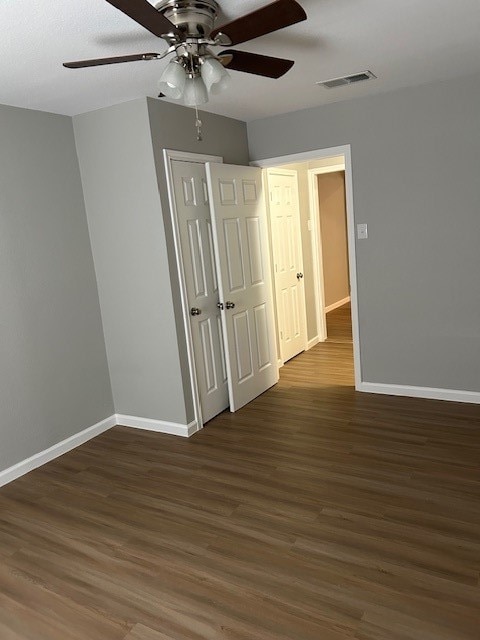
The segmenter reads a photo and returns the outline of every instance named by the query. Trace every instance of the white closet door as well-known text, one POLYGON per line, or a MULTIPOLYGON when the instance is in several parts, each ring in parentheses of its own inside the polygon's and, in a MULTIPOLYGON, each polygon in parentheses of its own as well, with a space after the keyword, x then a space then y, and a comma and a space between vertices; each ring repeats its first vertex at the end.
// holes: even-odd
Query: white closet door
POLYGON ((262 170, 257 168, 218 164, 206 164, 215 242, 220 299, 224 306, 222 314, 231 410, 236 411, 278 382, 278 364, 276 352, 274 319, 266 212, 262 183, 262 170))
POLYGON ((268 169, 267 173, 274 273, 275 293, 281 355, 282 361, 286 362, 306 349, 307 341, 303 259, 299 200, 298 195, 298 177, 296 171, 280 169, 268 169))
POLYGON ((175 200, 189 308, 195 365, 203 423, 207 422, 229 406, 226 365, 224 353, 220 311, 217 306, 219 299, 210 210, 205 167, 202 163, 179 161, 172 161, 175 200))

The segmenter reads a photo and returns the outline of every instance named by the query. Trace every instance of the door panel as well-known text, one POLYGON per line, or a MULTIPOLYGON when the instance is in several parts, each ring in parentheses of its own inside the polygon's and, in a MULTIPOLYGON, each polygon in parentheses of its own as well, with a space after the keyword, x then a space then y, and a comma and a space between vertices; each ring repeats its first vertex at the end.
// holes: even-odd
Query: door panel
POLYGON ((188 220, 187 224, 189 244, 189 249, 191 257, 191 267, 192 271, 195 297, 197 299, 208 295, 206 284, 205 262, 203 253, 200 220, 188 220))
POLYGON ((274 271, 275 294, 281 358, 284 363, 306 349, 307 339, 304 282, 303 278, 297 278, 298 274, 303 274, 303 260, 301 240, 300 214, 296 172, 282 169, 268 169, 267 180, 269 195, 269 209, 274 271))
POLYGON ((232 307, 222 311, 222 324, 225 338, 227 370, 231 411, 237 410, 278 382, 278 366, 275 343, 275 329, 270 274, 268 236, 261 170, 256 168, 213 164, 207 164, 207 178, 211 204, 220 298, 223 304, 231 303, 232 307))
POLYGON ((270 353, 268 347, 268 324, 267 309, 265 304, 261 304, 254 308, 254 320, 257 342, 257 354, 258 358, 257 363, 259 371, 261 371, 270 365, 270 353))
POLYGON ((215 364, 214 353, 215 353, 213 341, 211 317, 207 319, 199 322, 199 326, 201 339, 206 381, 206 388, 208 393, 210 393, 218 387, 217 374, 215 364))
POLYGON ((249 251, 249 259, 252 285, 262 285, 264 282, 263 261, 260 223, 258 218, 247 218, 246 222, 247 228, 247 236, 249 251))
POLYGON ((239 313, 233 313, 232 318, 233 335, 235 343, 235 359, 237 363, 237 372, 238 382, 242 383, 253 376, 252 345, 248 315, 248 311, 244 310, 239 313))
POLYGON ((218 300, 218 287, 211 218, 206 177, 205 164, 181 161, 172 161, 173 184, 189 308, 198 308, 202 312, 197 316, 190 316, 190 321, 197 378, 203 422, 207 422, 229 406, 228 389, 220 312, 217 306, 218 300))
POLYGON ((242 243, 240 221, 237 219, 228 219, 223 221, 224 240, 229 282, 229 292, 233 292, 245 289, 246 283, 245 278, 244 261, 242 247, 242 243))

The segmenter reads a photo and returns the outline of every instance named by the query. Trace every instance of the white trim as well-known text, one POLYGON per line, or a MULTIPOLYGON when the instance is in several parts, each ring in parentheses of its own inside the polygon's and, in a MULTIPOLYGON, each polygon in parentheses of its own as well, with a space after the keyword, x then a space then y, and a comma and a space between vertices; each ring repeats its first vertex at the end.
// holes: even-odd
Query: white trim
POLYGON ((309 350, 321 342, 319 336, 316 336, 316 337, 308 341, 307 346, 307 351, 309 350))
POLYGON ((350 287, 353 343, 354 359, 354 368, 355 386, 358 387, 362 381, 362 373, 360 343, 359 326, 358 297, 357 272, 356 245, 355 223, 353 189, 353 174, 351 154, 351 148, 348 144, 345 148, 345 178, 346 200, 348 243, 350 278, 350 287))
POLYGON ((324 342, 327 338, 327 330, 325 304, 325 288, 323 272, 323 247, 321 233, 318 183, 316 170, 308 170, 307 174, 309 190, 309 198, 312 252, 314 283, 315 308, 317 332, 319 337, 319 341, 324 342))
POLYGON ((334 164, 324 167, 318 167, 314 169, 310 169, 310 170, 315 172, 317 174, 315 175, 320 175, 343 171, 345 171, 345 163, 340 163, 342 164, 334 164))
POLYGON ((168 158, 170 160, 175 160, 187 162, 192 162, 200 164, 205 164, 208 162, 223 163, 223 157, 205 154, 200 154, 180 151, 168 149, 164 149, 164 158, 168 158))
POLYGON ((116 426, 125 426, 138 429, 179 436, 187 438, 201 430, 196 421, 186 425, 119 414, 115 414, 102 421, 14 465, 0 472, 0 487, 5 485, 37 468, 46 464, 116 426))
POLYGON ((284 363, 283 359, 279 358, 278 359, 278 369, 282 368, 283 367, 285 363, 284 363))
MULTIPOLYGON (((351 147, 350 144, 341 146, 293 154, 251 162, 250 165, 265 168, 286 164, 298 163, 325 158, 332 158, 343 155, 345 159, 345 177, 346 199, 350 278, 352 309, 352 324, 355 378, 355 386, 357 390, 362 381, 361 353, 360 349, 357 280, 356 246, 352 166, 351 147)), ((322 303, 319 299, 323 294, 320 287, 316 289, 317 301, 317 315, 318 313, 318 305, 322 303)), ((322 340, 321 322, 321 317, 318 334, 322 340)), ((315 242, 315 235, 312 231, 312 243, 315 242)), ((320 171, 324 168, 309 170, 312 171, 320 171)))
POLYGON ((151 431, 159 433, 168 434, 187 438, 202 429, 198 425, 196 421, 191 422, 190 424, 186 425, 158 420, 120 414, 116 414, 116 422, 117 426, 124 426, 141 430, 151 431))
POLYGON ((326 314, 339 308, 343 306, 351 301, 351 297, 347 295, 347 297, 325 308, 325 314, 326 314))
POLYGON ((92 439, 116 425, 116 416, 112 415, 104 420, 28 458, 0 472, 0 487, 59 457, 77 447, 92 439))
POLYGON ((205 164, 209 162, 223 163, 222 157, 164 149, 164 159, 168 194, 172 224, 176 260, 179 278, 181 302, 187 350, 187 355, 194 409, 195 423, 197 430, 203 428, 203 422, 197 378, 193 344, 193 339, 191 330, 188 299, 185 274, 181 249, 179 225, 175 199, 172 160, 205 164))
POLYGON ((480 393, 468 391, 414 386, 386 384, 365 382, 361 382, 357 387, 357 391, 366 393, 387 395, 419 398, 440 400, 464 403, 480 404, 480 393))

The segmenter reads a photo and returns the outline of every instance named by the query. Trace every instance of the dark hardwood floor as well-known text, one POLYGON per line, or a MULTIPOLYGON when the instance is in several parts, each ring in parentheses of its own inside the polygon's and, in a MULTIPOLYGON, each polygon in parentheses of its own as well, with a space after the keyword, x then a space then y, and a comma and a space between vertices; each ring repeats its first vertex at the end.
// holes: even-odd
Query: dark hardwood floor
POLYGON ((294 359, 282 369, 280 384, 234 416, 225 412, 189 441, 119 427, 0 490, 0 640, 480 640, 480 409, 476 406, 358 394, 352 388, 352 344, 334 337, 334 329, 327 342, 294 359))

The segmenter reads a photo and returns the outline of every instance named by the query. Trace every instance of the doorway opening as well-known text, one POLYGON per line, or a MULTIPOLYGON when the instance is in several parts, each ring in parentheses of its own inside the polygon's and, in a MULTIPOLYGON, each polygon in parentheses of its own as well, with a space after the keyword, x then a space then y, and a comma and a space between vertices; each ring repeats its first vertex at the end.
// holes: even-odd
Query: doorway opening
MULTIPOLYGON (((196 425, 198 429, 226 408, 236 411, 278 382, 280 368, 285 362, 327 340, 335 341, 345 327, 350 296, 356 384, 360 378, 360 354, 358 346, 358 322, 350 147, 274 159, 248 167, 222 164, 222 158, 165 150, 164 153, 188 356, 196 425), (332 199, 321 183, 321 177, 330 175, 329 182, 343 184, 344 214, 343 229, 344 251, 344 275, 352 294, 328 304, 322 249, 322 194, 327 193, 326 202, 332 199)), ((330 226, 324 223, 324 235, 330 226)), ((335 279, 338 269, 333 268, 335 279)))
MULTIPOLYGON (((322 348, 328 353, 327 365, 335 369, 332 357, 336 352, 342 371, 343 384, 359 386, 361 366, 360 361, 356 276, 355 238, 350 147, 346 146, 269 159, 252 163, 266 170, 267 175, 272 171, 287 171, 296 175, 297 195, 299 210, 302 254, 301 259, 302 268, 307 336, 305 352, 322 343, 311 355, 322 348), (340 345, 336 350, 332 344, 340 345)), ((280 324, 282 310, 277 311, 277 320, 280 324)), ((270 192, 270 201, 275 198, 270 192)))
POLYGON ((346 198, 345 166, 344 158, 321 159, 319 167, 310 167, 317 162, 311 162, 308 171, 310 204, 310 214, 312 222, 313 246, 313 267, 316 272, 319 286, 317 312, 320 342, 338 340, 353 342, 352 332, 348 228, 346 198))

